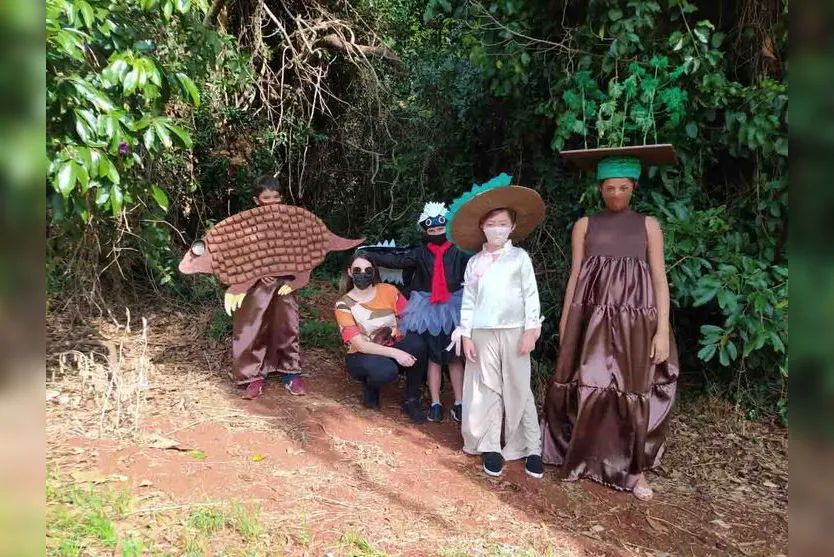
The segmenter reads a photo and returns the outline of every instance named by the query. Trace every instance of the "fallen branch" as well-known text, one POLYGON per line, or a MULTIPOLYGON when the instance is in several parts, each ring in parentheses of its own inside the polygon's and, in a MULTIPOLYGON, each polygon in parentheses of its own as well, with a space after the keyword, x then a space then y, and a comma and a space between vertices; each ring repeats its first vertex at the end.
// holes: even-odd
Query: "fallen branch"
POLYGON ((352 48, 365 55, 381 58, 392 64, 397 65, 401 64, 401 59, 397 56, 395 52, 386 46, 371 46, 358 44, 346 41, 336 34, 329 34, 318 40, 316 44, 332 51, 348 52, 352 48))

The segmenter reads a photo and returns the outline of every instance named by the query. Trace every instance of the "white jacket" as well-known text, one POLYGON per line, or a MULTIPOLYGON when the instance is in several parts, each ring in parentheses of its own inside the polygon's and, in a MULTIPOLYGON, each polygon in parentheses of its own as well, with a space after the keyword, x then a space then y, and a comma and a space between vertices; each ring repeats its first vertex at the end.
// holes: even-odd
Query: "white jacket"
POLYGON ((543 320, 540 314, 540 303, 534 271, 530 257, 523 249, 513 246, 509 240, 501 250, 491 253, 483 250, 469 260, 465 274, 459 331, 461 336, 471 338, 472 329, 505 329, 522 327, 526 330, 538 328, 543 320), (498 256, 486 269, 480 279, 476 275, 476 269, 498 256))

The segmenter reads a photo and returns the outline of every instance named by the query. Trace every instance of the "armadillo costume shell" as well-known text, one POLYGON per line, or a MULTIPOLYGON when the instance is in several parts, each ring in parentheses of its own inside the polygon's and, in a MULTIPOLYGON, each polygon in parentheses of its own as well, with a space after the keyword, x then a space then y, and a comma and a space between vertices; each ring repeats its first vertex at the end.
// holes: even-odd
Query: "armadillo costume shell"
POLYGON ((200 273, 214 274, 222 283, 230 286, 229 292, 235 294, 243 293, 259 279, 270 276, 293 276, 290 286, 296 291, 308 284, 311 270, 322 262, 327 252, 348 250, 360 245, 365 239, 351 240, 339 237, 330 232, 321 220, 312 213, 302 208, 280 204, 270 204, 261 206, 235 214, 220 222, 206 234, 205 239, 195 243, 180 263, 179 270, 185 274, 200 273))

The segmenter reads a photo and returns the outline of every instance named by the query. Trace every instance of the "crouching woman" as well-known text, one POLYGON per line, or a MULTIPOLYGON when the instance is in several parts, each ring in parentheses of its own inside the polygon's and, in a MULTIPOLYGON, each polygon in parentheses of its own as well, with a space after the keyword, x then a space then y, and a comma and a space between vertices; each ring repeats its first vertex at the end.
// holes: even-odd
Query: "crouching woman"
POLYGON ((342 339, 348 347, 346 363, 349 376, 362 383, 363 404, 369 408, 379 408, 380 388, 396 381, 400 372, 406 375, 406 382, 403 411, 414 423, 422 423, 425 419, 421 406, 421 395, 426 376, 427 352, 425 342, 419 334, 414 333, 400 334, 399 320, 408 300, 394 286, 379 282, 377 270, 370 261, 356 254, 351 261, 342 280, 341 295, 335 306, 335 315, 342 339))

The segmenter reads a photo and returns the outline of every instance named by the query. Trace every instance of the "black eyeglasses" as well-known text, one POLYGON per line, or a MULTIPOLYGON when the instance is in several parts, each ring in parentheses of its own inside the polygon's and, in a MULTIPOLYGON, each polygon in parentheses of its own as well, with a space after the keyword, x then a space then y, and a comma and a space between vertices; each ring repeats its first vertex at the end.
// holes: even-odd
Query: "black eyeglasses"
POLYGON ((364 273, 370 273, 374 272, 374 268, 373 267, 363 268, 365 269, 358 267, 353 267, 352 269, 352 273, 356 274, 357 273, 361 274, 364 273))

